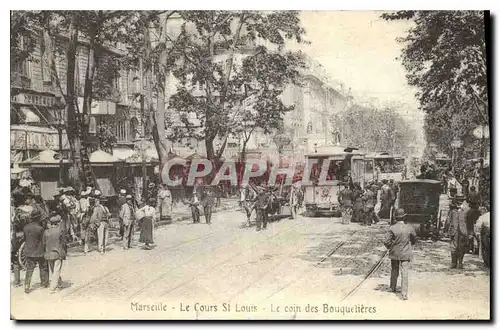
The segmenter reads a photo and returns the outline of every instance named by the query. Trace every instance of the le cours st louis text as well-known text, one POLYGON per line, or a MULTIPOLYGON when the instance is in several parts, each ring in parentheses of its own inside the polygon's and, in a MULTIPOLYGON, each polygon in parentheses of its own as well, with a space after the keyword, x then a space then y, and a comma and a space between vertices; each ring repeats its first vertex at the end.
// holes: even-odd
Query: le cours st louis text
POLYGON ((317 305, 313 304, 300 305, 292 304, 281 305, 271 304, 263 306, 259 306, 252 304, 223 303, 219 304, 209 304, 197 302, 193 304, 180 303, 178 304, 169 304, 161 302, 155 303, 142 303, 135 301, 130 303, 130 309, 134 312, 183 312, 187 313, 191 312, 226 313, 258 313, 262 312, 267 313, 291 313, 336 314, 376 314, 378 309, 374 306, 368 306, 361 304, 332 305, 325 303, 317 305))

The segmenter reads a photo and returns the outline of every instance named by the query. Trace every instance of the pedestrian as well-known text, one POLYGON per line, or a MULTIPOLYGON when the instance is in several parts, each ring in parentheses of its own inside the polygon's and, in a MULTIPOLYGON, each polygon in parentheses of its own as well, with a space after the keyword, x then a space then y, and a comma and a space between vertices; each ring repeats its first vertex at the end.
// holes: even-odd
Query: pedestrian
POLYGON ((42 213, 38 210, 34 209, 31 216, 31 221, 24 226, 24 230, 25 246, 24 251, 27 259, 26 262, 26 269, 24 290, 26 294, 30 293, 31 280, 33 272, 38 264, 39 269, 41 284, 45 288, 49 286, 49 277, 47 263, 44 257, 44 247, 43 242, 44 228, 41 222, 42 213))
POLYGON ((267 228, 268 216, 268 209, 270 201, 270 193, 267 189, 260 185, 257 195, 256 208, 256 230, 260 232, 261 228, 265 230, 267 228))
POLYGON ((391 267, 390 290, 395 293, 400 270, 401 268, 401 291, 403 300, 408 300, 408 289, 409 283, 408 275, 410 264, 412 257, 412 245, 414 245, 416 241, 416 234, 414 229, 411 225, 405 224, 406 213, 404 209, 396 209, 395 216, 396 223, 390 226, 389 230, 384 239, 384 244, 389 250, 389 257, 391 260, 391 267))
POLYGON ((465 212, 460 208, 460 204, 464 201, 464 197, 460 195, 456 195, 454 199, 450 205, 450 211, 449 215, 450 219, 449 232, 450 241, 451 259, 452 259, 451 268, 463 268, 463 261, 464 255, 467 249, 468 243, 468 234, 467 229, 465 212))
POLYGON ((126 203, 122 205, 120 211, 119 216, 122 221, 124 226, 123 249, 128 250, 131 246, 134 229, 134 224, 135 212, 133 203, 133 199, 131 195, 126 195, 126 203))
MULTIPOLYGON (((108 237, 109 217, 109 212, 106 207, 102 203, 102 194, 99 190, 95 190, 93 194, 94 204, 92 211, 92 214, 90 219, 90 223, 92 230, 96 230, 97 232, 98 250, 101 254, 105 254, 105 249, 108 237)), ((88 250, 88 246, 87 244, 86 250, 88 250)))
POLYGON ((24 237, 23 227, 19 218, 18 212, 18 208, 15 207, 15 201, 13 197, 11 197, 11 225, 10 229, 11 241, 11 268, 14 275, 14 286, 21 286, 20 273, 20 267, 18 255, 18 251, 20 246, 20 242, 19 237, 24 237))
POLYGON ((199 223, 200 221, 200 215, 199 204, 200 206, 198 195, 196 189, 193 189, 192 196, 185 204, 189 205, 191 211, 193 222, 194 223, 199 223))
POLYGON ((297 182, 291 186, 291 189, 289 199, 289 203, 291 214, 291 218, 294 219, 297 217, 298 209, 300 206, 300 199, 301 191, 300 184, 301 183, 297 182))
POLYGON ((472 209, 478 209, 480 204, 480 193, 477 191, 475 186, 472 186, 471 185, 469 194, 466 199, 469 205, 472 209))
POLYGON ((470 183, 466 175, 464 173, 463 178, 463 179, 461 182, 462 189, 462 193, 465 197, 467 201, 468 199, 468 198, 470 190, 470 183))
POLYGON ((364 203, 364 212, 363 217, 365 226, 371 226, 374 221, 375 221, 374 216, 374 205, 375 207, 374 201, 375 197, 371 189, 371 188, 370 184, 365 187, 365 191, 362 197, 362 199, 364 203))
POLYGON ((149 250, 152 248, 151 245, 154 244, 153 236, 153 232, 154 224, 156 221, 156 211, 155 207, 156 201, 154 198, 150 198, 146 204, 137 210, 137 218, 141 230, 140 235, 139 242, 144 244, 143 248, 149 250))
POLYGON ((338 200, 340 204, 342 219, 342 224, 349 224, 352 216, 353 194, 352 190, 350 188, 348 183, 344 183, 344 188, 341 190, 339 192, 338 200))
POLYGON ((379 218, 385 219, 389 219, 390 218, 391 206, 393 202, 392 190, 388 184, 388 181, 384 179, 383 181, 382 179, 381 196, 381 209, 379 213, 379 218))
POLYGON ((211 224, 211 218, 215 201, 214 193, 210 186, 204 186, 203 191, 201 202, 202 205, 205 218, 207 224, 211 224))
POLYGON ((352 222, 356 222, 360 223, 362 222, 363 214, 363 203, 362 196, 363 192, 359 183, 360 182, 355 182, 354 184, 353 199, 353 203, 352 222))
POLYGON ((173 201, 171 192, 166 184, 162 183, 160 186, 160 189, 158 193, 157 209, 160 216, 160 221, 166 221, 167 223, 171 222, 172 218, 172 209, 173 201))
MULTIPOLYGON (((126 202, 126 198, 127 192, 125 189, 121 189, 119 193, 117 204, 118 204, 119 210, 126 202)), ((124 234, 124 225, 122 220, 119 216, 119 240, 123 240, 124 234)))
POLYGON ((486 212, 486 209, 483 209, 483 213, 479 218, 475 226, 475 234, 478 239, 479 243, 479 252, 483 260, 484 265, 489 268, 491 259, 490 250, 490 243, 491 236, 490 229, 490 212, 486 212))
POLYGON ((61 273, 63 264, 63 262, 66 258, 67 251, 66 236, 61 229, 60 223, 62 220, 61 216, 54 211, 49 218, 49 228, 44 232, 43 239, 43 244, 45 251, 44 256, 48 263, 50 282, 50 292, 55 294, 55 290, 62 285, 61 273))
POLYGON ((444 171, 442 175, 442 192, 443 194, 447 194, 449 192, 447 191, 448 185, 448 179, 446 171, 444 171))

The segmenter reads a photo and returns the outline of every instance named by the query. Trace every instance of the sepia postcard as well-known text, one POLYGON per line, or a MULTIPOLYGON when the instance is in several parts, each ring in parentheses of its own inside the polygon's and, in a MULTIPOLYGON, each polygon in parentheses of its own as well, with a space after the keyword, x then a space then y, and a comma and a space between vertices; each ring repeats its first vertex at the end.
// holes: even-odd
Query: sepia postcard
POLYGON ((273 11, 115 10, 55 11, 10 11, 10 44, 11 320, 490 320, 490 95, 487 77, 491 64, 490 13, 486 11, 273 11))

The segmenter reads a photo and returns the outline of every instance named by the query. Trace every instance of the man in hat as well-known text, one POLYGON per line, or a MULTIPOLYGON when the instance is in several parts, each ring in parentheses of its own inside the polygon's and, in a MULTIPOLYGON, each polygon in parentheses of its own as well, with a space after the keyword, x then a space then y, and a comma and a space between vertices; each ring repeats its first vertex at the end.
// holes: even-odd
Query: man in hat
POLYGON ((207 224, 211 224, 211 218, 213 210, 213 207, 215 203, 215 198, 213 189, 207 185, 204 185, 202 189, 201 204, 203 206, 203 210, 206 221, 207 224))
POLYGON ((124 228, 123 245, 123 250, 127 250, 131 247, 133 232, 135 216, 135 212, 132 195, 126 195, 126 203, 121 206, 119 216, 123 224, 124 228))
POLYGON ((30 287, 32 275, 37 264, 39 266, 40 276, 42 287, 49 287, 49 277, 47 263, 44 258, 44 248, 42 240, 43 240, 44 228, 41 223, 41 212, 37 209, 33 209, 31 216, 30 222, 24 226, 24 230, 25 246, 24 251, 27 258, 26 263, 25 288, 24 289, 27 294, 30 292, 30 287))
POLYGON ((465 211, 461 207, 461 205, 465 199, 463 195, 456 195, 450 206, 449 219, 450 223, 449 228, 450 246, 452 263, 451 264, 451 268, 463 268, 463 258, 468 246, 468 235, 465 211))
POLYGON ((105 254, 106 240, 107 242, 108 230, 109 212, 106 207, 102 203, 102 194, 99 190, 95 190, 93 195, 95 202, 92 212, 90 223, 91 222, 93 228, 97 227, 98 249, 101 254, 105 254))
POLYGON ((262 186, 259 186, 257 191, 256 212, 256 230, 260 232, 261 228, 265 230, 267 228, 268 216, 268 208, 270 203, 271 197, 271 191, 265 187, 264 183, 263 181, 262 186))
POLYGON ((193 189, 192 197, 186 201, 183 201, 183 203, 189 205, 191 211, 193 222, 194 223, 199 223, 200 221, 200 211, 198 207, 200 203, 199 202, 198 194, 196 190, 197 189, 193 189))
POLYGON ((60 215, 53 211, 49 219, 49 228, 45 230, 42 241, 45 253, 44 252, 44 257, 47 261, 50 274, 50 292, 55 293, 56 288, 62 284, 61 271, 63 262, 66 258, 67 249, 66 236, 62 230, 60 225, 61 221, 60 215))
POLYGON ((408 300, 408 274, 411 258, 412 260, 412 245, 414 245, 416 241, 416 234, 414 229, 411 225, 405 224, 406 213, 404 209, 396 209, 395 216, 396 223, 390 226, 389 230, 386 235, 384 240, 384 244, 389 250, 389 257, 391 260, 391 271, 390 288, 392 292, 396 292, 397 280, 399 276, 399 271, 401 267, 402 282, 402 292, 401 290, 403 300, 408 300))

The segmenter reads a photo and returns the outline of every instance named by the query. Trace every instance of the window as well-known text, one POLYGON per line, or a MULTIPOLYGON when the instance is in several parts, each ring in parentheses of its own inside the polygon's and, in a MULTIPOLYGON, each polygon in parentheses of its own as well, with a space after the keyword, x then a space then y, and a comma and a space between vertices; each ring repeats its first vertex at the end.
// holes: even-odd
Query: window
POLYGON ((117 121, 116 128, 116 137, 117 141, 123 142, 128 141, 129 136, 128 131, 129 131, 128 128, 129 128, 128 121, 122 120, 121 121, 117 121))

